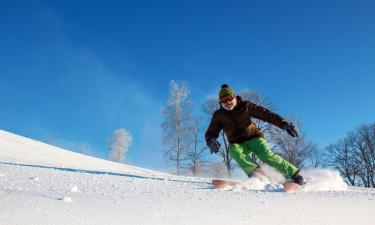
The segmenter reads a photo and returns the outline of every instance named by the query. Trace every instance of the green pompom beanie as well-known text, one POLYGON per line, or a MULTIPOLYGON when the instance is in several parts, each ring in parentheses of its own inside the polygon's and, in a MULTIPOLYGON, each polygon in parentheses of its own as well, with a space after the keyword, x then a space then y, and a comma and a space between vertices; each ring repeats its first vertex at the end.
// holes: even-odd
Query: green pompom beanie
POLYGON ((223 97, 224 96, 229 95, 234 93, 233 89, 230 88, 227 84, 223 84, 221 87, 221 89, 219 93, 219 98, 223 97))

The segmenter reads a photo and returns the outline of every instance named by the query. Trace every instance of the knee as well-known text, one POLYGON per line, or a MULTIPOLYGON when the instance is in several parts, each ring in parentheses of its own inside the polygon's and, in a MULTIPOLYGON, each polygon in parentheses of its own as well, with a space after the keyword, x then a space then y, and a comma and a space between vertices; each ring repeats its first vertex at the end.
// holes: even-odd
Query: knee
POLYGON ((238 156, 242 154, 242 151, 239 145, 235 144, 231 144, 233 145, 230 145, 229 150, 229 155, 233 158, 238 158, 238 156))
POLYGON ((256 148, 254 149, 256 149, 256 153, 265 154, 272 154, 273 152, 270 148, 267 141, 265 139, 261 138, 257 144, 258 144, 256 148))

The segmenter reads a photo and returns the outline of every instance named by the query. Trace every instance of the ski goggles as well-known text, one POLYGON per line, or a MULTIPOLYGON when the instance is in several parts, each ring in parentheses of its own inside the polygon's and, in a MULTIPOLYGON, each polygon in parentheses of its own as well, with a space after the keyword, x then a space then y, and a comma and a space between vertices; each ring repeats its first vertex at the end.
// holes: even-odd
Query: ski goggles
POLYGON ((223 103, 229 102, 233 100, 234 99, 234 95, 232 94, 228 95, 226 95, 220 98, 220 102, 223 103))

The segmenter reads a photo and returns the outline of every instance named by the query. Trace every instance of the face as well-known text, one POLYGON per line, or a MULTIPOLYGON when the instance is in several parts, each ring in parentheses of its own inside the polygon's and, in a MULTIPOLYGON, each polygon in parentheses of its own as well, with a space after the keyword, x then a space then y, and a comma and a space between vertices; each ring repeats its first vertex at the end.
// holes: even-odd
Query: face
POLYGON ((222 105, 224 109, 229 110, 233 110, 233 109, 236 105, 237 102, 235 97, 232 93, 231 95, 227 95, 220 98, 221 105, 222 105))

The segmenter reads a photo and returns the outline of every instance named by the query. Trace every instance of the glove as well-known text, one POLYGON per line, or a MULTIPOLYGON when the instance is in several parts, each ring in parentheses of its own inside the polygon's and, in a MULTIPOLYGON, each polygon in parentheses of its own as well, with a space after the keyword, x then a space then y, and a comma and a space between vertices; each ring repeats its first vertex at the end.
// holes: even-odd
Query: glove
POLYGON ((293 137, 299 137, 299 132, 297 128, 291 123, 287 123, 284 127, 284 131, 285 129, 288 133, 290 135, 293 137))
POLYGON ((218 153, 221 145, 220 144, 216 139, 213 138, 211 139, 207 142, 207 144, 210 149, 211 154, 216 153, 218 153))

